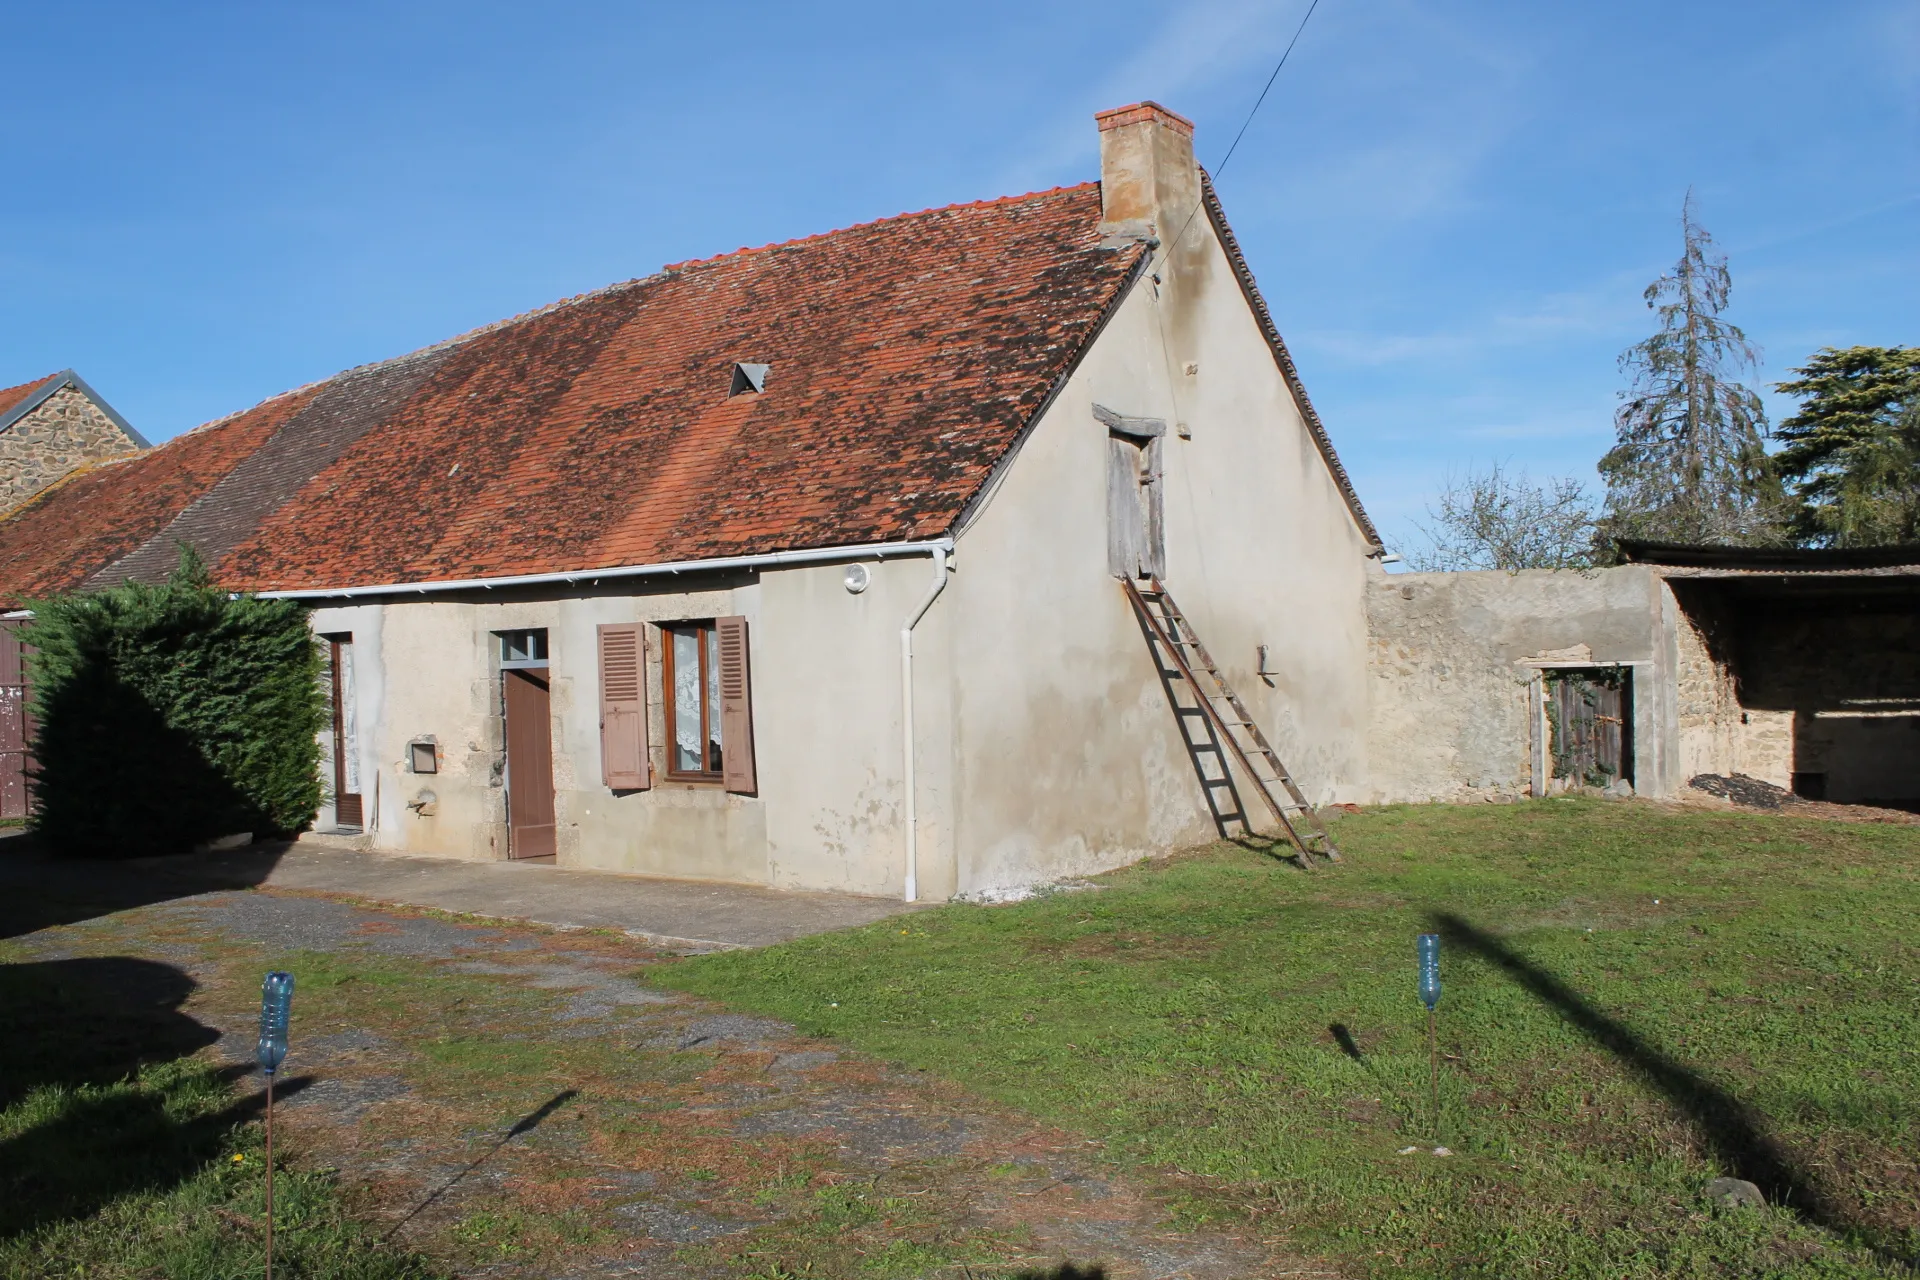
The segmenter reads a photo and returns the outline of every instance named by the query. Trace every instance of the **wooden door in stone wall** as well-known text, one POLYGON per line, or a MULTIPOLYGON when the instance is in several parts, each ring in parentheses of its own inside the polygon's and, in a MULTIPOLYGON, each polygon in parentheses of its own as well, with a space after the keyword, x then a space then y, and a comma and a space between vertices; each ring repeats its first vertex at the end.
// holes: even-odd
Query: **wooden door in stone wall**
POLYGON ((23 648, 17 634, 18 622, 0 620, 0 820, 25 818, 29 801, 27 779, 28 751, 32 730, 28 711, 23 648))
POLYGON ((1571 785, 1608 786, 1618 781, 1633 782, 1632 709, 1631 669, 1622 667, 1564 668, 1547 674, 1547 708, 1551 728, 1552 776, 1571 785))

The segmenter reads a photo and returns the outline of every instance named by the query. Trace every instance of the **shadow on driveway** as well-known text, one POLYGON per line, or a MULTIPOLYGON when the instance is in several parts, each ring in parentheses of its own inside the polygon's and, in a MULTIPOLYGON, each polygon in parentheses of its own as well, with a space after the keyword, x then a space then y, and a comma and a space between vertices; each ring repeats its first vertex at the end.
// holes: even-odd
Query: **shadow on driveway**
POLYGON ((244 858, 212 859, 196 854, 116 860, 54 858, 30 833, 0 833, 0 939, 22 936, 44 928, 98 918, 113 913, 213 891, 253 887, 264 882, 290 846, 288 842, 263 842, 247 850, 244 858))

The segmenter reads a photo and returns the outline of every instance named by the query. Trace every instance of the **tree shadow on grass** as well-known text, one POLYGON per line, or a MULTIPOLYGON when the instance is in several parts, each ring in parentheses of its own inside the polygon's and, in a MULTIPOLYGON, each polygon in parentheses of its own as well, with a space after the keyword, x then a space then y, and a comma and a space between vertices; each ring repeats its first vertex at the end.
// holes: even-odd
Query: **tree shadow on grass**
MULTIPOLYGON (((11 1135, 0 1141, 0 1238, 10 1238, 53 1222, 88 1217, 121 1197, 170 1189, 191 1176, 222 1151, 234 1126, 256 1118, 265 1102, 258 1092, 221 1106, 231 1085, 250 1070, 245 1066, 177 1070, 137 1087, 129 1082, 142 1070, 185 1059, 218 1039, 215 1032, 179 1010, 196 985, 180 970, 154 961, 110 956, 0 966, 0 1019, 15 1032, 0 1039, 0 1109, 6 1110, 11 1135)), ((284 1098, 311 1084, 303 1077, 280 1081, 276 1091, 284 1098)))
POLYGON ((1602 1011, 1558 977, 1513 950, 1499 938, 1455 914, 1442 912, 1431 915, 1432 926, 1444 937, 1494 965, 1580 1030, 1588 1039, 1642 1079, 1686 1118, 1718 1162, 1736 1176, 1759 1185, 1772 1202, 1787 1206, 1808 1221, 1875 1253, 1884 1261, 1912 1269, 1920 1260, 1911 1251, 1886 1247, 1883 1232, 1853 1220, 1784 1147, 1767 1133, 1763 1114, 1602 1011))

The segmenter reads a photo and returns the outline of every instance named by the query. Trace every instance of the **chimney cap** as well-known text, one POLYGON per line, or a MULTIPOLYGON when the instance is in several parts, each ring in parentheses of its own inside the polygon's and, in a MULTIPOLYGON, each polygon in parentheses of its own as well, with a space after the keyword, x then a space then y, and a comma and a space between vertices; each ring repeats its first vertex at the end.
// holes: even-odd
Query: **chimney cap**
POLYGON ((1188 138, 1193 137, 1194 125, 1192 121, 1150 100, 1098 112, 1094 116, 1099 130, 1103 132, 1132 124, 1152 122, 1171 129, 1188 138))

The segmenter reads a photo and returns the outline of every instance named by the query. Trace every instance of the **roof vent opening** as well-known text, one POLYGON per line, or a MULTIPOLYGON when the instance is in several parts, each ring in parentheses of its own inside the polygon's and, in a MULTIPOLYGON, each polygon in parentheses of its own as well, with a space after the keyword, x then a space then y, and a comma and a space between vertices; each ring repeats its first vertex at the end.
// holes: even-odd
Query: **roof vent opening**
POLYGON ((747 392, 758 393, 763 392, 770 366, 766 364, 746 363, 736 363, 733 368, 729 397, 736 396, 747 392))

